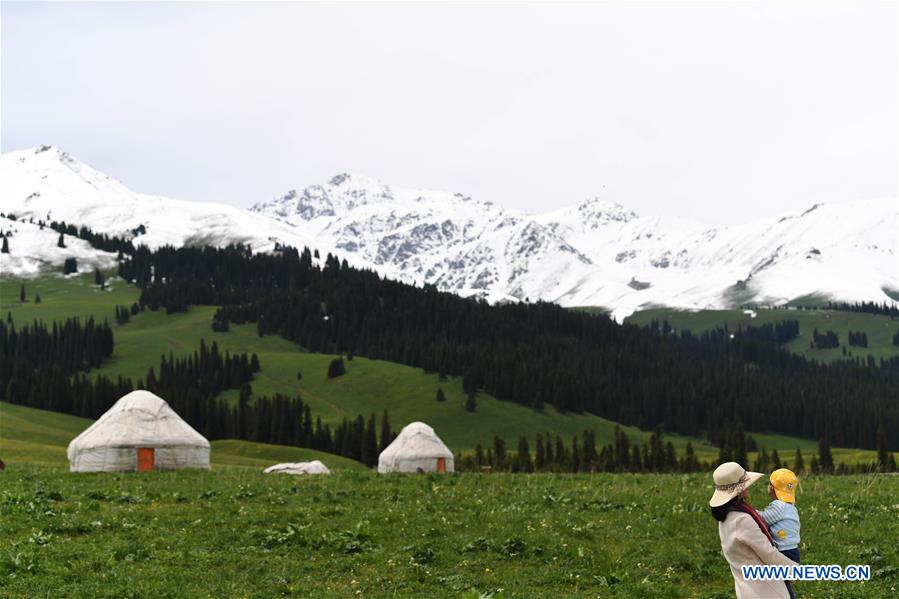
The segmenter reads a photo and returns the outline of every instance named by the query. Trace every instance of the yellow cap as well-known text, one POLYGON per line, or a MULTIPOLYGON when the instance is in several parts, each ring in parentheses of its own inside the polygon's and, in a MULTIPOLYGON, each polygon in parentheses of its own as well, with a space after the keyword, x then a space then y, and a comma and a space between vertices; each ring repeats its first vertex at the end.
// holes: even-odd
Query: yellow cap
POLYGON ((784 467, 773 472, 770 476, 769 480, 774 488, 776 497, 782 501, 790 503, 795 503, 795 495, 798 484, 798 479, 794 472, 784 467))

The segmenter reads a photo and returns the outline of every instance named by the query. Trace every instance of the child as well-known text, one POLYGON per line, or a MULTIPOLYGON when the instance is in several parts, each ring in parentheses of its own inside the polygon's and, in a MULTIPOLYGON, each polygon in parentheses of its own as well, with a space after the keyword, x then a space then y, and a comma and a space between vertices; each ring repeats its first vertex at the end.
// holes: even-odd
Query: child
MULTIPOLYGON (((776 547, 782 554, 796 562, 800 562, 799 544, 800 540, 800 523, 798 511, 795 505, 795 497, 798 481, 796 475, 788 469, 782 468, 773 472, 769 478, 768 493, 773 500, 764 510, 759 511, 759 515, 768 525, 776 547)), ((790 582, 786 581, 791 598, 795 597, 790 582)))

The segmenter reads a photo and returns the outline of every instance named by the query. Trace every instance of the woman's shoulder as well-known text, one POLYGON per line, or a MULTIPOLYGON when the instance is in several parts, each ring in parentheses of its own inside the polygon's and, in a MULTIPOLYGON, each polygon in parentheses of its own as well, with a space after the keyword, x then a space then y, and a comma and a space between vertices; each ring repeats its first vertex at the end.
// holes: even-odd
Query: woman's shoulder
POLYGON ((751 516, 744 512, 736 510, 732 510, 727 513, 724 521, 719 524, 723 526, 735 527, 740 526, 748 520, 752 520, 751 516))
POLYGON ((751 516, 747 513, 743 511, 732 509, 727 514, 726 520, 731 520, 735 521, 740 519, 749 518, 751 519, 751 516))

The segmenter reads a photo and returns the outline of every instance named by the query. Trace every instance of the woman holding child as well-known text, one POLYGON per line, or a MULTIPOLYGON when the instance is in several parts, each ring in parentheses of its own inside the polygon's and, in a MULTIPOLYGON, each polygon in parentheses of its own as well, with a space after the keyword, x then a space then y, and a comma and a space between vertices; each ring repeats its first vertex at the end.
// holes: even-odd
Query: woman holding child
MULTIPOLYGON (((788 599, 794 596, 788 584, 781 580, 747 580, 743 578, 741 567, 747 565, 777 565, 792 566, 798 563, 779 551, 767 522, 749 503, 749 487, 764 475, 760 473, 748 472, 736 462, 728 462, 718 466, 713 475, 715 491, 709 503, 712 509, 712 514, 719 523, 719 534, 723 553, 730 566, 735 583, 736 597, 740 599, 761 598, 788 599)), ((795 532, 795 541, 798 548, 798 513, 794 524, 786 523, 783 539, 795 532)), ((771 513, 763 512, 769 519, 790 511, 778 506, 771 513)), ((795 492, 795 475, 793 475, 790 490, 795 492)), ((788 480, 788 476, 777 480, 788 480)), ((772 483, 776 478, 772 474, 772 483)), ((795 555, 798 560, 798 549, 795 555)))

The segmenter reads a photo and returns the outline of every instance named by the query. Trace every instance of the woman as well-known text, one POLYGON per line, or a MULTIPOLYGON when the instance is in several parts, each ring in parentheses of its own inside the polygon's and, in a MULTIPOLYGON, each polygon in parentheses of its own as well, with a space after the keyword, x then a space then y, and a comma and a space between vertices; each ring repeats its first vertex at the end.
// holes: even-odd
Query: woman
POLYGON ((761 598, 789 599, 790 595, 784 582, 780 580, 764 580, 748 581, 743 579, 741 567, 745 565, 780 565, 791 566, 797 564, 775 549, 767 526, 748 502, 749 495, 748 488, 764 474, 748 472, 736 462, 727 462, 719 466, 713 473, 715 491, 709 503, 713 515, 719 522, 719 534, 723 553, 730 566, 735 583, 736 597, 740 599, 761 598))

